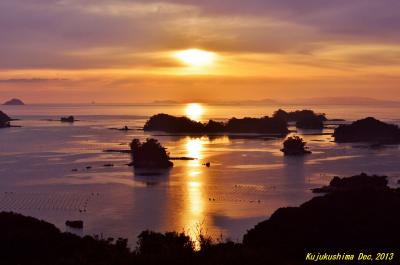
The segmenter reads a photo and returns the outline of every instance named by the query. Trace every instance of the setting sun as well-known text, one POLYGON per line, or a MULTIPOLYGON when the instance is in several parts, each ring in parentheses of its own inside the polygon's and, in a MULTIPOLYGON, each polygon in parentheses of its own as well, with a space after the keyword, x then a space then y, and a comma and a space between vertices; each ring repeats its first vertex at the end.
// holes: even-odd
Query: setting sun
POLYGON ((213 63, 215 59, 215 53, 207 51, 196 49, 190 49, 186 50, 180 51, 175 54, 176 59, 177 58, 185 64, 191 66, 200 66, 209 65, 213 63))
POLYGON ((193 120, 199 120, 204 111, 203 107, 200 104, 196 103, 191 103, 186 106, 186 116, 189 118, 193 120))

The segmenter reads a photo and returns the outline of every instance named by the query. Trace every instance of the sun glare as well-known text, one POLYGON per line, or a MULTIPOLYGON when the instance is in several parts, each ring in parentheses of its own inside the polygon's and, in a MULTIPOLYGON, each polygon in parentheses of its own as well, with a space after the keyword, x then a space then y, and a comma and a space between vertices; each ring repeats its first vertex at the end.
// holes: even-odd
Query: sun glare
POLYGON ((186 106, 186 116, 191 119, 194 120, 198 121, 201 117, 204 111, 203 106, 202 108, 201 104, 195 103, 191 103, 186 106))
POLYGON ((213 63, 215 59, 215 53, 202 50, 198 49, 190 49, 186 50, 180 51, 175 54, 176 59, 177 58, 185 64, 189 66, 202 66, 209 65, 213 63))

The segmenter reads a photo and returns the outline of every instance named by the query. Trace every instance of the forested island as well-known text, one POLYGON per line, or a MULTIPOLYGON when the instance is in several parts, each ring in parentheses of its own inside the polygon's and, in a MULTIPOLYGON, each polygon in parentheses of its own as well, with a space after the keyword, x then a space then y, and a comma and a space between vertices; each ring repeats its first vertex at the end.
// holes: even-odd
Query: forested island
POLYGON ((286 139, 283 144, 283 148, 280 150, 286 155, 290 155, 294 156, 307 154, 311 154, 311 152, 306 145, 306 143, 301 137, 297 136, 291 136, 286 139))
POLYGON ((173 164, 170 160, 169 154, 166 152, 166 148, 161 145, 156 139, 149 138, 143 143, 138 139, 133 139, 130 144, 132 160, 132 165, 137 168, 148 168, 152 169, 157 168, 169 168, 173 166, 173 164))
POLYGON ((286 121, 287 122, 293 122, 295 123, 297 128, 304 129, 316 129, 320 130, 324 128, 324 122, 328 120, 325 115, 326 114, 318 114, 316 113, 312 110, 298 110, 290 112, 287 112, 281 109, 278 109, 280 110, 275 111, 273 115, 274 118, 278 118, 286 121))
POLYGON ((400 143, 400 128, 396 125, 383 122, 376 119, 372 117, 367 117, 367 118, 356 121, 348 125, 341 125, 335 129, 333 136, 336 142, 342 143, 353 142, 369 142, 381 144, 395 144, 400 143))
POLYGON ((143 127, 144 131, 160 131, 172 133, 193 133, 202 134, 225 133, 253 133, 268 134, 285 135, 289 133, 288 126, 288 122, 295 121, 298 128, 309 129, 323 129, 323 123, 326 119, 325 114, 317 114, 310 110, 306 110, 290 112, 286 112, 282 110, 279 110, 274 113, 272 117, 265 116, 260 118, 247 117, 243 118, 232 118, 225 122, 222 122, 211 120, 205 123, 195 121, 183 116, 182 117, 178 117, 167 114, 158 114, 153 116, 147 121, 143 127))

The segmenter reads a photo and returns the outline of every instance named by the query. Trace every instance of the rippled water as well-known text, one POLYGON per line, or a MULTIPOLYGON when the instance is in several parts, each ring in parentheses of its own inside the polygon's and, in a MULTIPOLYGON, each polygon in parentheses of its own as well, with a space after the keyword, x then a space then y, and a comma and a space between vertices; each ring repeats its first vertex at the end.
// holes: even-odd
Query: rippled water
MULTIPOLYGON (((270 140, 252 136, 187 137, 157 133, 149 134, 139 130, 150 115, 162 112, 178 115, 184 114, 185 106, 178 105, 160 106, 145 105, 139 106, 79 106, 34 105, 30 106, 5 106, 0 108, 13 117, 22 119, 13 123, 23 127, 0 129, 0 210, 12 210, 44 219, 57 225, 60 229, 65 230, 64 222, 68 219, 82 219, 85 224, 84 230, 72 232, 117 237, 128 237, 133 245, 139 232, 145 229, 160 231, 175 230, 189 232, 194 238, 199 229, 215 237, 221 236, 239 240, 246 230, 269 216, 279 207, 299 205, 313 196, 309 189, 328 183, 332 176, 357 174, 361 172, 385 174, 389 175, 391 184, 395 186, 400 173, 399 146, 372 148, 364 144, 335 144, 329 134, 333 129, 327 129, 322 132, 310 131, 297 132, 307 141, 314 154, 303 157, 284 157, 280 151, 282 140, 270 140), (128 154, 102 152, 106 149, 126 149, 129 142, 134 138, 144 139, 148 137, 155 137, 167 147, 172 156, 186 156, 198 158, 191 161, 174 161, 175 167, 168 171, 158 172, 137 172, 126 164, 131 161, 128 154), (79 121, 71 124, 45 120, 58 118, 62 115, 76 115, 79 121), (138 129, 126 132, 108 129, 126 125, 138 129), (204 162, 211 162, 211 167, 204 167, 204 162), (103 166, 112 163, 113 167, 103 166)), ((327 113, 329 118, 343 118, 351 120, 368 116, 373 116, 399 124, 397 109, 384 107, 314 106, 315 111, 327 113)), ((269 115, 278 107, 244 106, 205 106, 205 112, 201 119, 269 115)), ((296 109, 290 105, 284 109, 296 109)))

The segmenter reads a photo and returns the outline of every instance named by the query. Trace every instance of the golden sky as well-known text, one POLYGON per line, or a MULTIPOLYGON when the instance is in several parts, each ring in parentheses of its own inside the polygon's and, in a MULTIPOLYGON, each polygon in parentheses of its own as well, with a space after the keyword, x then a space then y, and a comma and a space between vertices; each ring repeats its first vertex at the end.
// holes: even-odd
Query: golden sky
POLYGON ((275 99, 348 96, 357 96, 396 100, 400 100, 400 36, 397 29, 400 24, 400 2, 396 0, 369 1, 365 0, 289 0, 256 0, 242 1, 236 0, 172 1, 84 0, 1 0, 0 8, 0 100, 17 97, 29 102, 146 102, 155 100, 204 101, 211 100, 215 101, 270 98, 275 99))

